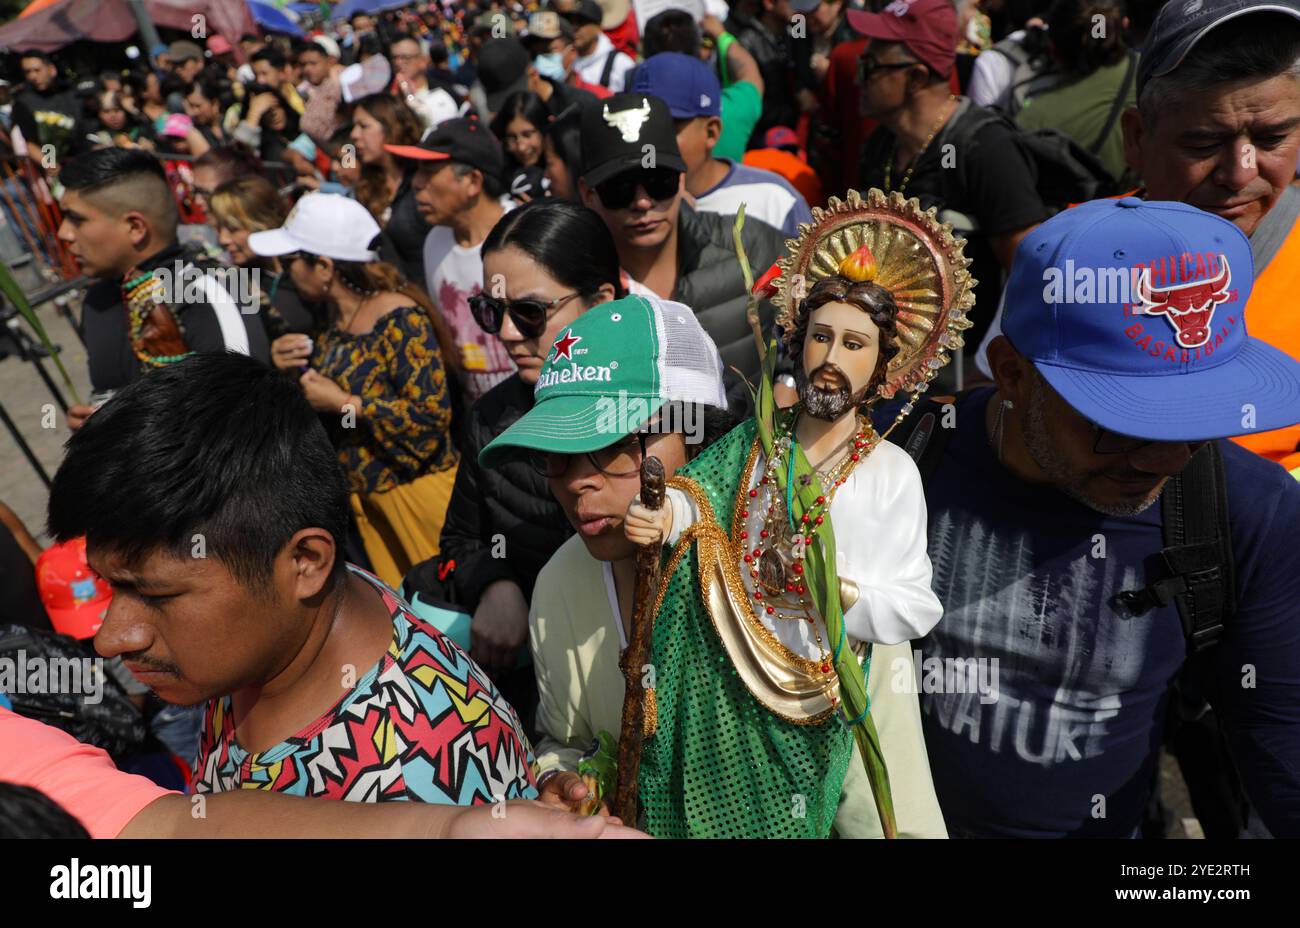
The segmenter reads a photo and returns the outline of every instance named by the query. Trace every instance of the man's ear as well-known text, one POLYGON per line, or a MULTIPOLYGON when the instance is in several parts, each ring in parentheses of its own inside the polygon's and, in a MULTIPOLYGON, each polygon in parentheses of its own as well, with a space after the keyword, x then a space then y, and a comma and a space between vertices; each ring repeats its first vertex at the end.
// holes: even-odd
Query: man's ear
POLYGON ((128 236, 133 246, 138 247, 145 243, 150 236, 152 229, 152 225, 144 214, 136 210, 130 210, 122 216, 121 221, 125 224, 128 236))
POLYGON ((1137 107, 1128 107, 1121 115, 1121 122, 1125 159, 1127 165, 1141 178, 1142 174, 1142 143, 1146 128, 1137 107))
POLYGON ((325 589, 339 553, 332 535, 326 529, 315 527, 301 529, 292 536, 284 550, 291 565, 293 581, 293 597, 300 601, 310 600, 325 589))
POLYGON ((614 285, 610 283, 605 283, 600 286, 592 300, 592 306, 613 301, 616 297, 616 293, 614 285))
POLYGON ((714 147, 720 138, 722 127, 722 123, 720 117, 709 117, 706 123, 706 136, 708 149, 711 154, 714 147))
POLYGON ((595 192, 583 179, 578 178, 578 187, 582 203, 589 208, 594 209, 598 198, 595 192))
POLYGON ((1018 353, 1006 337, 1000 335, 993 339, 989 345, 987 354, 991 372, 999 392, 1005 399, 1010 399, 1018 409, 1027 409, 1034 378, 1033 362, 1018 353))

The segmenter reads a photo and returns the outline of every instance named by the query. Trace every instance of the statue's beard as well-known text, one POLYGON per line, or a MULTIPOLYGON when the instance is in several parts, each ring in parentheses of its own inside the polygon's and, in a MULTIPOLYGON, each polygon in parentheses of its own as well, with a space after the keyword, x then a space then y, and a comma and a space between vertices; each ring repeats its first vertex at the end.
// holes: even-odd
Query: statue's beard
POLYGON ((865 398, 867 388, 863 388, 856 397, 852 394, 847 376, 835 365, 823 364, 808 374, 800 363, 795 365, 795 379, 799 397, 807 414, 820 420, 833 421, 855 410, 865 398), (834 377, 838 382, 837 387, 821 388, 814 385, 811 380, 822 373, 834 377))

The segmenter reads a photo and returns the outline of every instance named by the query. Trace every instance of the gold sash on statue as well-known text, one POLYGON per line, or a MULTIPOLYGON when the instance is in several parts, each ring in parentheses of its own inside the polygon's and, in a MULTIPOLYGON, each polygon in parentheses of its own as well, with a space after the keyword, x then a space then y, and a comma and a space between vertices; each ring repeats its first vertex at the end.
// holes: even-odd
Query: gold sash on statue
MULTIPOLYGON (((836 708, 829 699, 838 692, 838 680, 834 672, 822 673, 820 661, 804 658, 787 648, 759 619, 740 575, 740 564, 744 553, 718 524, 712 507, 703 489, 690 478, 675 475, 666 484, 691 496, 699 513, 698 520, 684 531, 665 570, 655 606, 656 615, 677 565, 693 540, 697 545, 701 597, 724 648, 744 685, 759 702, 779 717, 796 724, 815 724, 824 721, 836 708)), ((759 447, 756 439, 741 479, 739 492, 742 496, 748 486, 759 447)))

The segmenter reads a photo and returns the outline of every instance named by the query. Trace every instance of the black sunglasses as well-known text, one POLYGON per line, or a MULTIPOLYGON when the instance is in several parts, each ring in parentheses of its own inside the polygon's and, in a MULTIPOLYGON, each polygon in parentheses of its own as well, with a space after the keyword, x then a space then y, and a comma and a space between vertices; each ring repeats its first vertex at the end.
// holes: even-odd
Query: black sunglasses
POLYGON ((573 293, 547 301, 532 299, 510 300, 501 299, 482 293, 472 295, 468 301, 471 312, 479 327, 488 334, 499 334, 507 312, 523 337, 529 339, 540 337, 544 332, 550 316, 563 304, 579 296, 580 292, 573 293))
MULTIPOLYGON (((594 468, 607 477, 627 477, 639 474, 641 465, 646 456, 646 432, 639 431, 624 437, 606 448, 583 453, 594 468)), ((529 451, 529 462, 538 473, 549 479, 559 478, 568 472, 572 459, 580 455, 554 452, 529 451)))
POLYGON ((650 198, 659 201, 669 199, 678 192, 681 172, 668 168, 659 168, 642 169, 621 173, 595 186, 596 192, 605 208, 611 210, 621 210, 631 205, 635 198, 639 187, 643 187, 650 198))
POLYGON ((864 55, 858 59, 858 83, 864 83, 874 72, 909 67, 923 63, 915 60, 893 63, 882 63, 864 55))

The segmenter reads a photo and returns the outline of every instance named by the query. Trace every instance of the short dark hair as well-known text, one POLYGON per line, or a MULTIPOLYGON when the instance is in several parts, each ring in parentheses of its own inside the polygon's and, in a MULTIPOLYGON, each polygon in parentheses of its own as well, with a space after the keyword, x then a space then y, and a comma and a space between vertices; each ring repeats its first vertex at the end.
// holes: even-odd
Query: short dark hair
POLYGON ((90 835, 82 823, 46 794, 34 788, 9 782, 0 782, 0 839, 63 838, 89 839, 90 835))
POLYGON ((646 23, 642 38, 642 51, 643 59, 647 59, 658 53, 672 51, 698 58, 702 43, 701 32, 692 15, 684 10, 670 9, 655 15, 646 23))
POLYGON ((50 53, 39 50, 27 50, 19 53, 19 61, 31 58, 36 58, 41 60, 47 64, 56 65, 54 58, 50 53))
POLYGON ((203 353, 152 371, 115 395, 67 442, 65 457, 55 476, 48 505, 48 531, 61 542, 84 534, 90 547, 107 549, 133 563, 160 548, 178 557, 190 556, 194 534, 203 534, 208 555, 220 560, 246 587, 263 590, 271 584, 274 560, 296 531, 310 527, 324 528, 337 545, 336 570, 341 570, 348 525, 349 487, 325 428, 293 379, 249 357, 233 353, 203 353))
POLYGON ((141 175, 151 176, 166 184, 166 176, 162 164, 155 155, 139 149, 115 148, 104 148, 85 153, 68 161, 59 174, 59 180, 64 188, 86 194, 110 187, 141 175))
POLYGON ((269 45, 250 55, 250 64, 260 61, 265 61, 277 69, 283 69, 287 63, 285 55, 276 47, 269 45))

